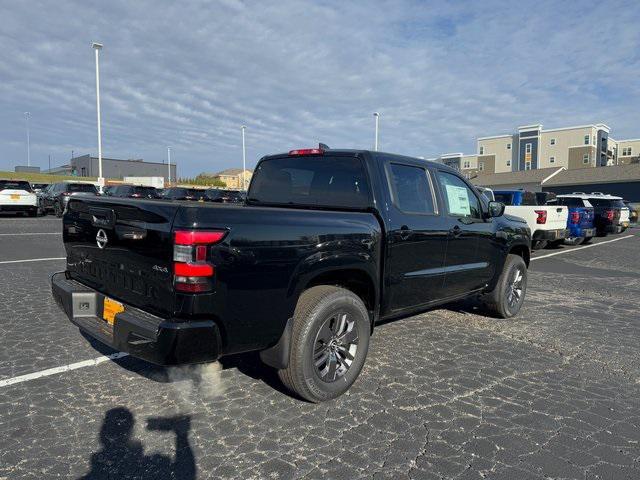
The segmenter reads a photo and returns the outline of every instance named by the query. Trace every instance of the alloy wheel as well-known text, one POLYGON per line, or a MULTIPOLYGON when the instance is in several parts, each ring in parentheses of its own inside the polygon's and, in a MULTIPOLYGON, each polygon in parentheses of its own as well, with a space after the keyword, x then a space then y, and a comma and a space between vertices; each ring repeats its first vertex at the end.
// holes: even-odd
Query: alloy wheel
POLYGON ((514 309, 521 302, 523 289, 523 285, 524 275, 523 271, 519 268, 515 268, 513 272, 510 277, 507 287, 507 302, 510 309, 514 309))
POLYGON ((315 371, 321 380, 330 383, 345 375, 354 361, 358 346, 358 335, 355 320, 350 318, 349 314, 345 312, 339 312, 325 320, 318 331, 314 342, 313 359, 315 371))

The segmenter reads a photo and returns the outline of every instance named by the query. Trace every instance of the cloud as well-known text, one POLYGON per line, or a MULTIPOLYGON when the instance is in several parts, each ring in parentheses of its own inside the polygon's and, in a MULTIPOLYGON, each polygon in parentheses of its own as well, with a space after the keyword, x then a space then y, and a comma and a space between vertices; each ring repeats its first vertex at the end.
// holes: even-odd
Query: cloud
POLYGON ((104 156, 162 161, 168 144, 183 176, 235 166, 241 161, 240 125, 247 125, 248 158, 252 165, 262 155, 323 142, 335 147, 368 148, 373 144, 373 111, 381 112, 381 146, 386 151, 431 157, 450 151, 475 151, 474 137, 509 132, 520 124, 543 122, 547 128, 600 121, 611 125, 613 138, 637 137, 640 96, 640 4, 636 2, 538 2, 535 9, 523 10, 512 2, 333 1, 311 2, 287 1, 248 2, 230 0, 218 2, 14 2, 0 6, 3 25, 0 40, 0 170, 25 161, 25 111, 31 111, 32 161, 44 168, 50 153, 56 165, 68 161, 71 151, 96 153, 94 64, 90 41, 102 41, 101 82, 104 156))

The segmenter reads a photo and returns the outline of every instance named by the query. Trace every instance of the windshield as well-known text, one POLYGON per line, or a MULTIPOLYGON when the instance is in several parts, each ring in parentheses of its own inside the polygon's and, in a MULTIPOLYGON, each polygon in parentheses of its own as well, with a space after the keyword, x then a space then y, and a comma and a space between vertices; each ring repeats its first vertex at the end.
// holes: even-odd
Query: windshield
POLYGON ((498 193, 494 192, 495 201, 502 203, 506 205, 511 205, 513 197, 513 194, 507 193, 498 193))
POLYGON ((355 157, 319 156, 305 156, 267 159, 261 162, 255 173, 248 195, 248 201, 273 204, 352 208, 366 208, 369 204, 369 187, 361 160, 355 157))
POLYGON ((154 187, 136 186, 134 187, 133 188, 133 193, 139 195, 152 198, 156 198, 159 196, 155 188, 154 187))
POLYGON ((604 198, 595 198, 591 197, 590 199, 589 197, 589 201, 593 206, 602 207, 617 207, 624 206, 621 200, 616 200, 604 198))
POLYGON ((94 185, 90 184, 67 184, 67 191, 70 192, 78 192, 93 193, 97 193, 96 187, 94 185))
POLYGON ((4 180, 0 180, 0 191, 5 190, 21 190, 29 192, 33 191, 32 190, 30 184, 26 181, 18 181, 4 180))

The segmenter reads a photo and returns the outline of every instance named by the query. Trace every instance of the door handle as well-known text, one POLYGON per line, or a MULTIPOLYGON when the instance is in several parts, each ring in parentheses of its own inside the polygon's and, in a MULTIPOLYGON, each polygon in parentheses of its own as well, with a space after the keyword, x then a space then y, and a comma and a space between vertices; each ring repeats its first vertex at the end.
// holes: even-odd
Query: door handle
POLYGON ((462 232, 462 229, 457 225, 456 225, 449 230, 449 234, 453 237, 456 238, 460 236, 462 232))
POLYGON ((407 225, 404 225, 400 227, 400 233, 399 235, 401 240, 406 240, 410 237, 413 232, 407 225))

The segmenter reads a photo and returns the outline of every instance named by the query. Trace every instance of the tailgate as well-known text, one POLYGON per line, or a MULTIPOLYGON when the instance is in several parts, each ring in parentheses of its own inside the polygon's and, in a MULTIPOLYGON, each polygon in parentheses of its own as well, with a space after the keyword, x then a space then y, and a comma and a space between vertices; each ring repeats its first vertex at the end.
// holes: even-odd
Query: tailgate
POLYGON ((593 228, 594 224, 594 209, 589 207, 581 207, 580 210, 580 222, 579 224, 581 228, 593 228))
POLYGON ((114 299, 161 316, 170 316, 174 309, 173 278, 172 264, 173 254, 172 228, 173 220, 180 206, 169 202, 107 199, 73 196, 69 202, 63 222, 63 235, 67 257, 68 270, 72 277, 114 299))
POLYGON ((568 213, 568 207, 564 206, 548 206, 544 207, 547 211, 547 218, 545 230, 547 229, 549 230, 564 229, 567 227, 568 213))
POLYGON ((37 205, 36 195, 30 192, 24 190, 4 189, 0 191, 0 205, 10 205, 33 206, 37 205))

